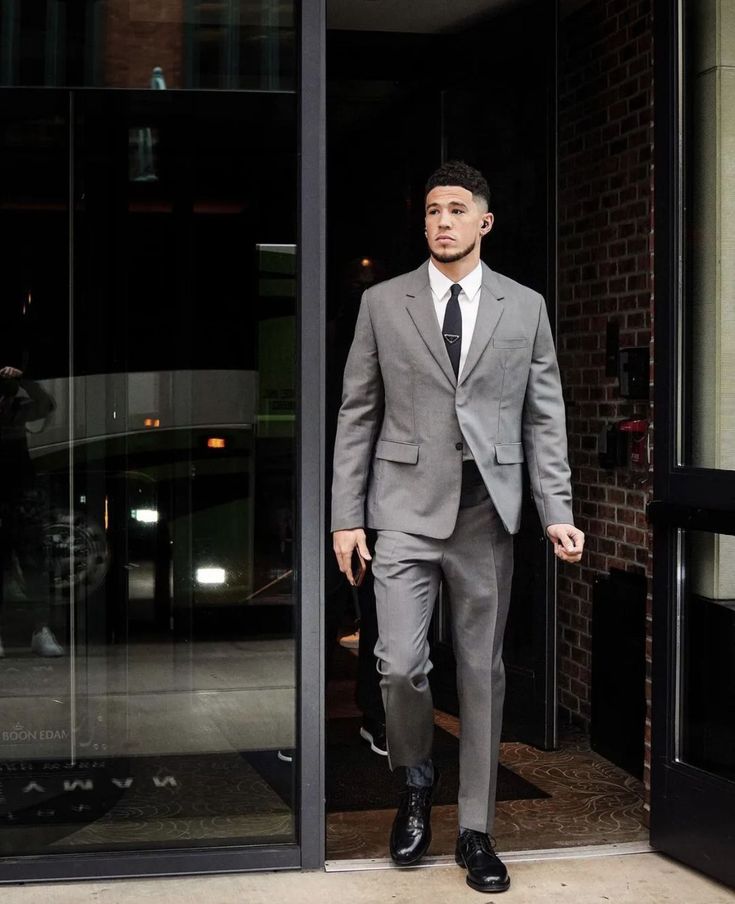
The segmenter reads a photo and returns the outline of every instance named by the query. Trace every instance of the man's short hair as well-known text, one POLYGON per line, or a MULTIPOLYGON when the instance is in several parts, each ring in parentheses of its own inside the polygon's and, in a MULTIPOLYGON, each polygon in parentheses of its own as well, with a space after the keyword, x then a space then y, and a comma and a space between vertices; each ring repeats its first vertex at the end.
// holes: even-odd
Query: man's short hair
POLYGON ((434 188, 438 186, 458 186, 469 190, 475 199, 482 198, 489 209, 490 199, 490 191, 487 181, 480 171, 462 161, 452 160, 444 163, 429 177, 425 189, 425 197, 434 188))

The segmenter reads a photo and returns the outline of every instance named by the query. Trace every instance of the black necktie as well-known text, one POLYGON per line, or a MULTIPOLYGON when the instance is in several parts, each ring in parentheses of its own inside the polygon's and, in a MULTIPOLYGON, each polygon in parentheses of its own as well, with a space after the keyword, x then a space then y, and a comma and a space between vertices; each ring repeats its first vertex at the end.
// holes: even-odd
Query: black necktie
POLYGON ((460 284, 452 284, 450 291, 450 297, 446 308, 442 331, 449 357, 456 377, 458 377, 461 350, 462 320, 458 297, 462 288, 460 284))

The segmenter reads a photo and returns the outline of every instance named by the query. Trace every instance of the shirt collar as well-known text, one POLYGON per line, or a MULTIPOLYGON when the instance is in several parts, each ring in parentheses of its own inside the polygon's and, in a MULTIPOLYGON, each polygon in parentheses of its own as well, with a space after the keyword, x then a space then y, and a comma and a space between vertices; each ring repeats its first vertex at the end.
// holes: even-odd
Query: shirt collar
MULTIPOLYGON (((453 281, 439 270, 430 258, 428 268, 429 280, 431 288, 437 299, 442 300, 444 296, 449 294, 453 281)), ((476 267, 462 279, 458 282, 462 287, 463 291, 468 299, 472 300, 479 289, 482 282, 482 264, 478 263, 476 267)))

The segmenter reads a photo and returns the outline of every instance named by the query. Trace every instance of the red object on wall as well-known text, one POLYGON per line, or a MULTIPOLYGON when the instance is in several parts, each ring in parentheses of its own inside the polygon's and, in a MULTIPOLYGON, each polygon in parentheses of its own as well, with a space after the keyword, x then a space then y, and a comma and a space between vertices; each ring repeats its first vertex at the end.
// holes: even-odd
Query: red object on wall
POLYGON ((631 451, 630 458, 632 464, 639 465, 647 463, 646 442, 647 442, 648 424, 646 420, 639 419, 637 420, 630 420, 621 422, 618 426, 619 431, 631 434, 631 451))

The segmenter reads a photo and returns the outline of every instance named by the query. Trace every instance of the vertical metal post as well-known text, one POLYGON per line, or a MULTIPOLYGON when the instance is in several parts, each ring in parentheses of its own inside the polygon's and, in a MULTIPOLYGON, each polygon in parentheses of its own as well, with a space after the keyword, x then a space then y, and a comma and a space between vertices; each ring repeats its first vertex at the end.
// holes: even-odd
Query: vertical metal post
POLYGON ((300 840, 303 869, 321 869, 325 860, 324 691, 324 632, 323 567, 325 549, 324 484, 326 278, 325 273, 326 247, 326 91, 325 80, 326 0, 303 0, 300 6, 299 125, 299 243, 298 266, 299 405, 298 490, 298 601, 300 605, 299 718, 300 840))

